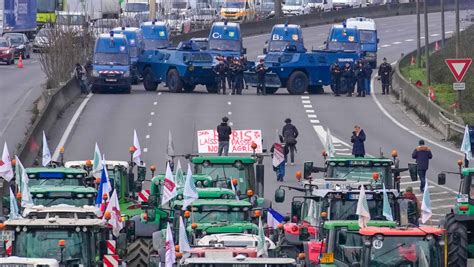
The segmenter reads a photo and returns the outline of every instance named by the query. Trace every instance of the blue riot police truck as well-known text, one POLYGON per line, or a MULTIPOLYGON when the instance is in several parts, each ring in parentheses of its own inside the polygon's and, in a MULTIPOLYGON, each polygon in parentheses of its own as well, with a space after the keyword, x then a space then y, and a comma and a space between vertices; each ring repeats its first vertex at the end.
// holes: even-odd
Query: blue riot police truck
POLYGON ((278 24, 273 26, 269 39, 265 42, 265 46, 263 52, 265 55, 269 52, 280 52, 284 51, 289 46, 294 46, 297 52, 306 52, 306 47, 305 49, 304 44, 301 26, 299 25, 284 23, 286 24, 278 24))
POLYGON ((145 46, 145 50, 149 50, 162 49, 167 48, 171 46, 170 35, 170 31, 167 23, 159 21, 148 21, 150 22, 145 22, 140 25, 142 32, 144 40, 145 46))
POLYGON ((131 93, 131 65, 128 45, 126 36, 121 34, 115 34, 112 30, 109 34, 102 34, 97 38, 94 49, 92 69, 92 92, 95 93, 107 91, 114 92, 118 92, 131 93))
POLYGON ((368 61, 372 68, 377 68, 377 55, 379 39, 377 33, 376 25, 374 20, 369 18, 361 17, 357 17, 355 18, 350 18, 346 20, 347 27, 355 27, 358 29, 361 46, 361 51, 365 53, 364 57, 368 61))
POLYGON ((141 29, 134 27, 120 27, 113 29, 114 33, 125 35, 128 43, 129 52, 131 64, 131 68, 132 84, 138 84, 140 77, 137 70, 136 65, 138 60, 138 56, 144 51, 145 45, 141 29))
POLYGON ((225 22, 214 22, 210 30, 208 41, 208 51, 215 56, 219 55, 227 57, 238 57, 246 54, 246 50, 243 46, 242 36, 240 28, 240 24, 231 22, 223 21, 225 22))
POLYGON ((337 24, 332 26, 328 35, 327 41, 325 42, 326 46, 326 50, 333 51, 353 51, 362 55, 362 50, 359 32, 356 26, 348 27, 345 22, 342 24, 337 24))

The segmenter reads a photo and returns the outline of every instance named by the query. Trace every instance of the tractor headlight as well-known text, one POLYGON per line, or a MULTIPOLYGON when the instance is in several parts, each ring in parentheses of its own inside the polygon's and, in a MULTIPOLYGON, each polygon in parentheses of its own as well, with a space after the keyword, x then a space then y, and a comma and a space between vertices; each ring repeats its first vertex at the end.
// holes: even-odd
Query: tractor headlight
POLYGON ((99 77, 99 72, 97 70, 93 70, 92 75, 94 77, 99 77))
POLYGON ((181 194, 177 196, 178 201, 179 200, 182 200, 183 198, 183 194, 182 196, 181 194))
POLYGON ((130 77, 130 71, 127 71, 123 73, 123 77, 127 78, 130 77))
POLYGON ((209 184, 209 180, 208 182, 207 180, 203 182, 204 187, 205 186, 208 186, 209 184))
POLYGON ((41 194, 36 194, 35 197, 38 198, 43 198, 44 196, 44 194, 43 194, 39 193, 41 194))
POLYGON ((94 196, 94 194, 90 193, 85 196, 88 198, 90 198, 94 196))
POLYGON ((75 196, 78 198, 83 198, 85 195, 82 193, 80 193, 75 196))
POLYGON ((189 65, 188 67, 188 71, 192 72, 193 70, 194 72, 194 66, 193 65, 189 65))

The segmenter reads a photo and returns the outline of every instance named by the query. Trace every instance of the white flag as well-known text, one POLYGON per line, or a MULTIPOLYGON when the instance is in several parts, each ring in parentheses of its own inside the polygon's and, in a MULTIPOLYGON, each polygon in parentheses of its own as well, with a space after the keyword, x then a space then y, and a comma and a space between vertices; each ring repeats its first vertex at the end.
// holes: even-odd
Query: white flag
POLYGON ((172 157, 170 157, 175 155, 174 145, 172 137, 171 131, 169 131, 168 139, 167 152, 166 150, 168 162, 172 160, 172 157))
POLYGON ((9 219, 20 219, 21 217, 18 206, 17 201, 15 195, 11 189, 12 188, 9 188, 10 192, 10 210, 9 219))
POLYGON ((262 257, 267 257, 268 255, 268 253, 266 241, 263 227, 261 217, 259 217, 258 235, 257 246, 257 257, 264 256, 262 257))
POLYGON ((161 205, 163 206, 177 195, 176 184, 174 181, 172 172, 170 167, 169 162, 167 164, 164 182, 162 197, 162 201, 161 205))
POLYGON ((185 210, 194 200, 198 199, 198 193, 192 175, 191 167, 189 163, 188 162, 188 167, 187 172, 186 179, 184 187, 183 196, 183 205, 182 209, 185 210))
POLYGON ((102 172, 102 162, 101 153, 97 143, 95 143, 95 147, 93 160, 93 164, 92 171, 93 177, 100 177, 102 172))
POLYGON ((330 132, 329 128, 327 128, 326 138, 326 142, 325 147, 327 153, 329 157, 333 157, 335 153, 335 151, 333 143, 332 136, 330 132))
POLYGON ((166 251, 165 258, 165 266, 168 267, 172 267, 175 262, 176 262, 175 247, 173 239, 173 237, 169 222, 167 224, 166 232, 165 251, 166 251))
POLYGON ((3 177, 6 181, 10 182, 11 180, 14 176, 11 160, 6 141, 4 145, 2 157, 0 161, 0 177, 3 177))
POLYGON ((431 218, 432 214, 432 208, 431 203, 429 190, 429 186, 427 185, 426 185, 424 190, 422 202, 421 207, 421 220, 423 224, 425 223, 431 218))
POLYGON ((364 187, 362 184, 360 191, 359 199, 358 200, 356 213, 359 217, 358 222, 360 228, 364 228, 367 227, 367 223, 371 218, 369 210, 366 196, 364 187))
POLYGON ((468 125, 466 125, 463 139, 461 147, 461 152, 465 153, 466 159, 470 161, 472 158, 472 151, 470 138, 469 129, 468 125))
MULTIPOLYGON (((114 190, 111 196, 104 214, 107 212, 110 212, 111 216, 110 220, 108 222, 112 227, 112 231, 114 236, 118 237, 120 231, 123 227, 122 219, 120 209, 119 203, 117 195, 116 190, 114 190)), ((102 221, 106 221, 104 217, 102 221)))
POLYGON ((141 160, 141 148, 138 139, 136 130, 134 130, 134 136, 133 145, 135 149, 135 151, 133 154, 133 161, 139 166, 141 166, 142 165, 141 160))
POLYGON ((186 258, 190 256, 191 250, 188 239, 186 234, 186 230, 182 217, 180 217, 179 237, 179 247, 180 251, 183 255, 183 258, 186 258))
POLYGON ((43 136, 42 151, 42 163, 43 167, 44 167, 48 166, 51 162, 52 160, 50 151, 48 146, 47 141, 44 130, 43 132, 43 136))
POLYGON ((175 177, 176 183, 179 187, 183 187, 185 183, 185 179, 184 174, 182 169, 180 160, 178 158, 178 161, 175 173, 175 177))
POLYGON ((29 184, 29 178, 25 169, 20 160, 16 155, 16 172, 17 182, 20 186, 21 197, 21 206, 24 207, 32 206, 34 205, 32 197, 30 192, 29 189, 28 182, 29 184))

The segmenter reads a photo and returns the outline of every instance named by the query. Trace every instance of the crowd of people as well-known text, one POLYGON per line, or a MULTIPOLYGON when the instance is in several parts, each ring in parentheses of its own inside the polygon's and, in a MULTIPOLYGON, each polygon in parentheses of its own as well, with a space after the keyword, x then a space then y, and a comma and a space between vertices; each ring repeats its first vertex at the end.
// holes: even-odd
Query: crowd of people
POLYGON ((226 94, 226 90, 228 87, 232 95, 236 94, 241 95, 244 87, 247 88, 249 87, 245 84, 244 76, 244 72, 248 69, 248 62, 246 56, 236 57, 228 57, 218 56, 217 59, 218 63, 214 67, 214 71, 216 74, 217 83, 218 87, 218 93, 226 94))

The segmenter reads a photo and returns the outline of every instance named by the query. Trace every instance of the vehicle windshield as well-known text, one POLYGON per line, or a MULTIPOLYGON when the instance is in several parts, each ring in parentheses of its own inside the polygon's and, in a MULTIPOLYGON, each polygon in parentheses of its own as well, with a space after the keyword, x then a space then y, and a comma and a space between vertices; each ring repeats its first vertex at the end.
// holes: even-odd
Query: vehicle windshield
POLYGON ((271 41, 270 41, 268 50, 271 52, 280 52, 285 50, 287 46, 288 45, 294 43, 294 42, 279 40, 273 40, 271 41))
POLYGON ((57 24, 62 25, 84 25, 85 23, 85 17, 81 15, 58 15, 57 18, 57 24))
POLYGON ((200 15, 215 15, 215 11, 210 9, 201 9, 197 11, 197 14, 200 15))
POLYGON ((145 42, 145 49, 150 50, 151 50, 159 48, 165 48, 169 46, 169 42, 168 40, 158 39, 145 39, 144 44, 145 42))
POLYGON ((147 3, 127 3, 125 6, 125 11, 128 12, 142 12, 147 11, 149 10, 148 5, 147 3))
POLYGON ((274 10, 275 5, 274 4, 273 2, 264 2, 261 7, 262 10, 267 10, 269 11, 274 10))
POLYGON ((234 223, 245 222, 249 219, 247 217, 248 211, 242 211, 241 208, 233 208, 240 211, 232 211, 232 209, 227 206, 204 206, 200 208, 199 212, 193 212, 193 216, 194 216, 193 220, 197 222, 204 223, 217 223, 221 222, 234 223))
POLYGON ((132 47, 129 47, 130 57, 138 57, 138 47, 134 46, 130 46, 132 47))
POLYGON ((67 186, 84 186, 82 179, 70 178, 64 179, 56 179, 52 178, 46 179, 31 179, 30 177, 28 184, 30 188, 33 186, 54 186, 58 187, 67 186))
POLYGON ((209 50, 226 51, 231 51, 240 52, 241 50, 241 44, 239 40, 232 40, 214 39, 210 39, 209 42, 209 50))
POLYGON ((343 178, 348 181, 365 182, 373 182, 373 173, 377 172, 379 174, 379 178, 378 183, 382 183, 389 175, 389 171, 388 167, 379 166, 379 167, 354 166, 353 166, 330 166, 329 170, 328 168, 329 177, 334 178, 343 178))
POLYGON ((372 246, 370 248, 370 260, 369 267, 397 267, 402 266, 413 267, 417 266, 424 267, 436 267, 440 266, 441 260, 440 254, 441 252, 437 243, 436 239, 426 240, 426 237, 414 236, 409 237, 395 236, 384 236, 384 240, 378 240, 374 238, 372 246))
MULTIPOLYGON (((330 202, 330 220, 358 220, 358 215, 356 215, 357 206, 358 200, 356 199, 352 200, 344 199, 332 199, 330 202)), ((383 215, 383 199, 375 199, 367 200, 369 210, 370 212, 371 220, 387 220, 383 215)), ((390 203, 392 208, 392 214, 396 214, 393 211, 393 203, 390 203)), ((368 193, 366 196, 369 197, 368 193)), ((358 197, 358 193, 356 196, 358 197)))
POLYGON ((340 50, 347 51, 360 51, 360 44, 353 42, 334 42, 330 41, 328 44, 328 49, 331 50, 336 51, 340 50))
POLYGON ((301 210, 301 217, 303 221, 308 223, 313 226, 315 226, 319 225, 319 222, 321 210, 321 206, 322 202, 318 202, 312 199, 305 199, 303 203, 303 207, 301 210))
POLYGON ((95 201, 95 198, 43 198, 37 198, 33 197, 33 201, 35 205, 42 205, 46 207, 52 206, 55 205, 64 204, 79 207, 81 207, 85 205, 94 205, 95 201))
POLYGON ((63 261, 73 263, 82 264, 85 266, 89 266, 93 259, 91 254, 95 249, 95 243, 91 239, 91 235, 89 231, 85 232, 81 231, 77 232, 74 230, 71 231, 55 229, 47 230, 41 230, 31 229, 33 230, 17 232, 15 238, 13 255, 20 257, 33 258, 53 258, 59 261, 61 260, 61 251, 58 246, 59 240, 65 240, 65 248, 63 254, 63 261))
POLYGON ((292 6, 301 6, 303 5, 303 1, 301 0, 287 0, 285 3, 285 5, 292 6))
POLYGON ((323 0, 309 0, 309 3, 323 3, 323 0))
POLYGON ((368 43, 373 44, 377 42, 377 36, 375 31, 367 30, 360 30, 360 37, 361 43, 368 43))
POLYGON ((246 166, 240 169, 235 167, 235 166, 231 164, 223 165, 211 165, 207 166, 201 165, 197 165, 197 173, 208 175, 212 177, 213 181, 219 182, 223 182, 228 183, 234 178, 238 178, 238 184, 236 189, 240 190, 240 192, 246 192, 247 189, 249 189, 248 180, 248 171, 245 169, 250 167, 246 166))
POLYGON ((226 1, 223 3, 223 7, 226 8, 244 8, 245 4, 245 2, 241 1, 226 1))
POLYGON ((118 65, 129 65, 129 58, 128 54, 124 53, 95 53, 94 58, 94 64, 105 65, 109 64, 118 65))
POLYGON ((8 34, 4 35, 4 36, 9 39, 12 45, 16 45, 23 44, 23 38, 21 36, 15 35, 9 35, 8 34))
POLYGON ((56 11, 57 3, 59 3, 55 0, 37 0, 37 12, 40 13, 54 12, 56 11))
POLYGON ((350 267, 351 263, 358 262, 360 263, 362 251, 363 243, 363 238, 358 232, 339 229, 336 232, 335 241, 334 256, 337 260, 345 263, 350 267))
POLYGON ((0 39, 0 47, 9 47, 8 41, 4 39, 0 39))

